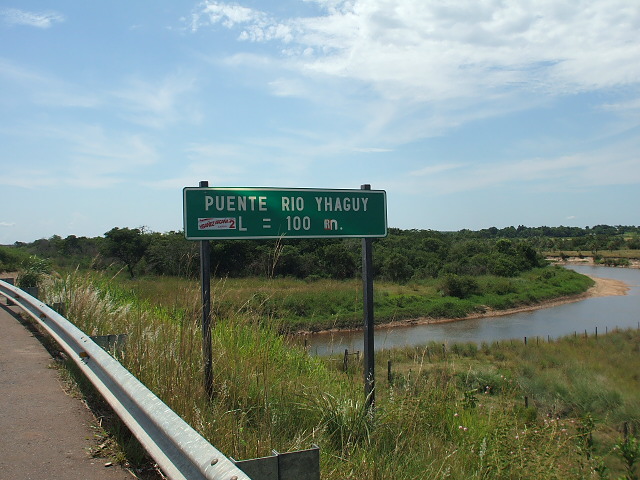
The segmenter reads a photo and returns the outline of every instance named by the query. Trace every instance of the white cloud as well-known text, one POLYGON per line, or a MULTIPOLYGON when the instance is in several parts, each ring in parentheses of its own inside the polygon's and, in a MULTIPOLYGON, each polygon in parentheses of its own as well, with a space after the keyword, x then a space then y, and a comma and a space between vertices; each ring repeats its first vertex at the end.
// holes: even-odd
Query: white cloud
POLYGON ((12 227, 16 225, 16 223, 14 222, 6 222, 2 221, 4 222, 0 222, 0 227, 12 227))
POLYGON ((214 23, 220 22, 225 26, 230 28, 239 23, 243 23, 252 22, 261 23, 262 19, 267 17, 264 14, 249 8, 236 5, 232 5, 215 2, 210 2, 203 7, 202 14, 208 17, 209 22, 214 23))
POLYGON ((55 12, 42 12, 38 13, 26 11, 14 8, 8 8, 0 10, 0 14, 4 19, 5 23, 12 25, 19 25, 30 26, 40 28, 50 28, 54 23, 62 22, 66 19, 62 14, 55 12))
POLYGON ((227 28, 239 27, 241 31, 238 37, 239 40, 254 42, 260 42, 274 40, 279 40, 287 43, 293 40, 294 34, 290 25, 279 22, 265 12, 234 4, 212 1, 202 3, 202 8, 193 14, 191 21, 191 28, 193 32, 207 25, 221 24, 227 28))
MULTIPOLYGON (((410 111, 421 123, 440 125, 430 129, 415 127, 400 142, 432 135, 468 120, 472 109, 479 118, 529 107, 533 99, 640 84, 640 43, 636 40, 640 26, 640 4, 623 0, 577 0, 568 4, 553 0, 503 1, 459 0, 455 2, 436 0, 311 0, 324 12, 318 16, 278 18, 273 14, 226 2, 208 1, 194 14, 193 30, 221 25, 239 32, 238 39, 256 42, 270 42, 283 47, 272 56, 278 58, 288 77, 265 78, 274 95, 303 97, 318 100, 319 94, 313 87, 330 79, 342 82, 332 95, 340 96, 347 85, 358 86, 367 93, 365 102, 391 103, 399 106, 396 113, 381 121, 382 129, 410 111)), ((252 63, 253 68, 274 68, 273 59, 252 63)), ((331 98, 330 92, 320 91, 325 100, 331 98)))

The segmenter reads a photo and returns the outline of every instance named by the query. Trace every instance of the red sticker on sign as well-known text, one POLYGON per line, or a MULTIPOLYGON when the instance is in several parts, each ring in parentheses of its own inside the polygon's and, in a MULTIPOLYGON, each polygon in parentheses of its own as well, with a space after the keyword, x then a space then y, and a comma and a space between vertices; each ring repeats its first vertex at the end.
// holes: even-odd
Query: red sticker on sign
POLYGON ((236 218, 198 218, 198 230, 236 230, 236 218))

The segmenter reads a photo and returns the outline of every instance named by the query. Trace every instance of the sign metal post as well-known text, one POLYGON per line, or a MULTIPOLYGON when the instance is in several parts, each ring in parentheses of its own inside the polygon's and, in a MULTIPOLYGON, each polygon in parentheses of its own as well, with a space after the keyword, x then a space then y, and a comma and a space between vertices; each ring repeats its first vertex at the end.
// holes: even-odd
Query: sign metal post
MULTIPOLYGON (((375 361, 374 338, 374 313, 373 290, 373 271, 372 248, 372 238, 362 238, 362 268, 363 290, 364 344, 364 389, 366 405, 369 412, 374 407, 375 401, 375 361)), ((371 186, 367 184, 361 186, 361 190, 370 190, 371 186)))
MULTIPOLYGON (((212 360, 211 311, 210 313, 211 301, 211 297, 210 284, 211 280, 210 265, 210 245, 209 240, 200 240, 200 271, 201 285, 202 307, 202 323, 203 347, 204 388, 208 398, 213 398, 213 383, 212 360)), ((199 187, 208 187, 208 181, 200 181, 199 187)))

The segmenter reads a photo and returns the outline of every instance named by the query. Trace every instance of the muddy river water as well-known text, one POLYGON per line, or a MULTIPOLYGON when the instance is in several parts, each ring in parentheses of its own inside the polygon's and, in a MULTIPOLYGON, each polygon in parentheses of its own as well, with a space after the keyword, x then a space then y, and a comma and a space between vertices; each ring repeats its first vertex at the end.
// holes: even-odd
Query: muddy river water
MULTIPOLYGON (((544 341, 568 335, 593 335, 597 331, 599 335, 617 328, 640 328, 640 269, 603 267, 582 265, 573 265, 569 267, 581 273, 600 278, 609 278, 625 282, 630 288, 625 296, 592 297, 577 302, 516 314, 436 324, 397 326, 392 328, 376 327, 375 338, 375 350, 382 350, 396 347, 425 345, 432 341, 447 344, 458 342, 490 342, 511 339, 534 341, 544 341)), ((309 351, 313 354, 324 355, 334 353, 343 353, 346 348, 350 351, 362 351, 363 335, 361 331, 356 332, 333 332, 311 335, 307 337, 309 351)))

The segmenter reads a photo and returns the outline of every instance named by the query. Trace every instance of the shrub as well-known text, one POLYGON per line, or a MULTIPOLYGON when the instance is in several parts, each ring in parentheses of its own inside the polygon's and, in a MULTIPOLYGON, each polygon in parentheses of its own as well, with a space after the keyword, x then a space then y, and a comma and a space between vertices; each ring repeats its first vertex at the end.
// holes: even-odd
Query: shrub
POLYGON ((50 266, 48 262, 35 256, 32 256, 22 263, 22 268, 18 275, 16 282, 16 285, 21 288, 36 287, 39 283, 44 275, 50 272, 50 266))
POLYGON ((478 294, 480 289, 477 280, 469 276, 461 276, 454 274, 447 274, 444 278, 441 284, 441 289, 444 295, 460 298, 462 299, 467 298, 472 295, 478 294))
POLYGON ((629 259, 623 258, 606 258, 599 262, 605 265, 605 266, 609 266, 616 267, 623 266, 627 267, 631 265, 629 259))
POLYGON ((7 272, 14 271, 19 269, 22 261, 23 261, 24 253, 15 249, 11 248, 4 247, 0 247, 0 272, 6 271, 7 272))
POLYGON ((411 278, 414 272, 406 256, 399 253, 393 253, 383 261, 383 275, 392 281, 399 282, 405 282, 411 278))

